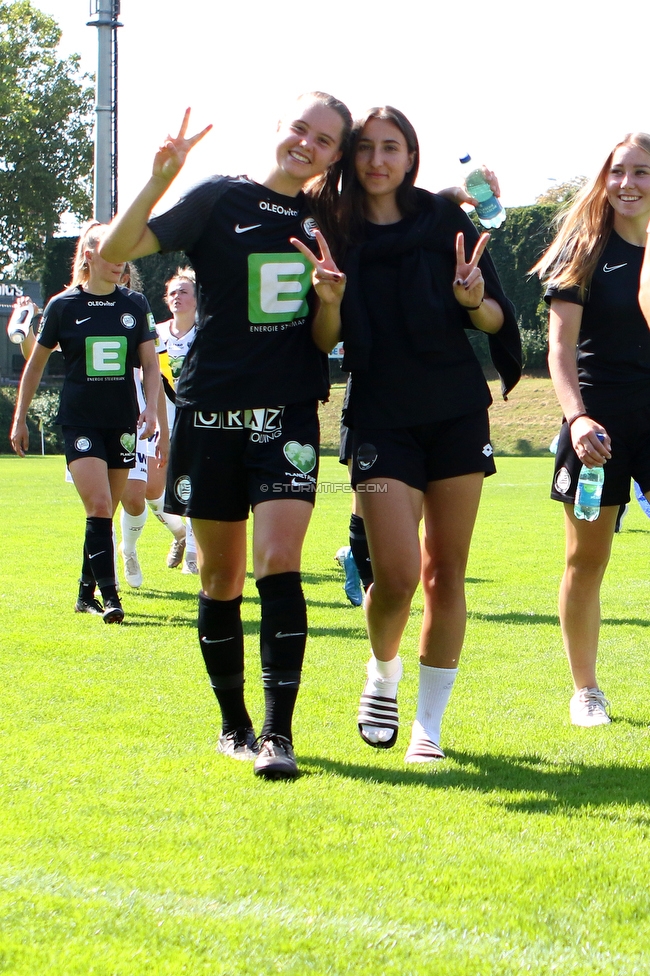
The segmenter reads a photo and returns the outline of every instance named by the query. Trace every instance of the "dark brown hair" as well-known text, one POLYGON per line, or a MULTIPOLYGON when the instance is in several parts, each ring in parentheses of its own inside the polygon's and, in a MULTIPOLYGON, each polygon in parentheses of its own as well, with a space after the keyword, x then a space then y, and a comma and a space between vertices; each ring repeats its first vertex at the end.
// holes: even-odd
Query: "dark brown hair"
POLYGON ((371 107, 363 117, 355 121, 351 133, 349 150, 343 159, 342 186, 338 213, 337 230, 338 246, 357 242, 363 238, 365 193, 356 176, 355 160, 357 148, 365 126, 372 118, 390 122, 400 131, 406 142, 409 154, 413 154, 413 164, 396 193, 396 203, 403 217, 417 211, 416 197, 414 186, 419 168, 419 141, 413 125, 401 111, 391 106, 371 107))
POLYGON ((305 193, 310 201, 311 208, 318 223, 326 238, 333 235, 339 201, 339 191, 343 166, 346 159, 353 122, 350 111, 342 101, 324 92, 314 91, 300 96, 298 102, 306 99, 314 101, 338 114, 343 123, 340 143, 341 159, 330 165, 326 171, 313 179, 305 186, 305 193))

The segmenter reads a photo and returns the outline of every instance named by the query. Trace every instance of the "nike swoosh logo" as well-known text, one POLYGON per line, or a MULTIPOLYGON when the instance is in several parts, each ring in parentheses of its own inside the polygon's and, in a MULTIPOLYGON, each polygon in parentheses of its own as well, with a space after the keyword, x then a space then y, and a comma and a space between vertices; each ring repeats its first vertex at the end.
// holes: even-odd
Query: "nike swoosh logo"
POLYGON ((85 321, 89 321, 91 317, 89 316, 81 320, 77 319, 75 321, 77 325, 84 323, 85 321))
POLYGON ((200 638, 202 642, 207 644, 220 643, 229 641, 234 639, 234 637, 230 637, 222 639, 209 639, 204 636, 200 638))
POLYGON ((625 263, 614 266, 608 266, 607 262, 603 267, 603 272, 608 273, 619 269, 623 267, 627 266, 627 262, 625 263))
POLYGON ((293 633, 287 633, 277 632, 275 636, 278 639, 296 636, 305 636, 305 632, 293 633))
POLYGON ((99 555, 107 551, 104 550, 97 553, 91 554, 89 554, 89 558, 92 559, 99 555))
POLYGON ((243 227, 238 223, 235 227, 235 232, 238 234, 244 233, 250 230, 258 228, 262 226, 261 224, 251 225, 243 227))
POLYGON ((277 682, 278 686, 282 686, 295 685, 295 682, 291 681, 279 681, 277 682))

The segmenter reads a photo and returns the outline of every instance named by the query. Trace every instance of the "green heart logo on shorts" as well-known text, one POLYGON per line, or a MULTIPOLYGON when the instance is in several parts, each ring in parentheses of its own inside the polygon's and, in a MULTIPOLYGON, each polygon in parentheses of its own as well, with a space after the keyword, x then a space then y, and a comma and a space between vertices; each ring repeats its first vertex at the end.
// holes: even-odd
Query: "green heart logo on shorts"
POLYGON ((289 441, 284 445, 283 450, 286 457, 293 465, 305 475, 316 467, 316 453, 312 445, 308 444, 302 445, 295 441, 289 441))
POLYGON ((131 433, 125 433, 120 436, 120 443, 124 449, 127 453, 132 454, 135 452, 135 447, 136 441, 135 434, 131 433))

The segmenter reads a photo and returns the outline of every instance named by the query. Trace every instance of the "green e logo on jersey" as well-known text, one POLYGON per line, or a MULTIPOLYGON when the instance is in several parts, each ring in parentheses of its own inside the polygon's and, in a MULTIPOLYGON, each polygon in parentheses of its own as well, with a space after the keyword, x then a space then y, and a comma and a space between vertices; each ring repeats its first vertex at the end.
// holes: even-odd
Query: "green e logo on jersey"
POLYGON ((90 336, 85 338, 86 358, 86 375, 90 377, 109 376, 124 376, 126 371, 127 341, 126 336, 106 337, 94 337, 90 336))
POLYGON ((311 284, 311 266, 297 251, 295 255, 286 253, 268 254, 250 254, 248 258, 249 279, 248 286, 248 313, 250 323, 264 323, 285 322, 306 315, 308 311, 308 305, 305 299, 311 284))

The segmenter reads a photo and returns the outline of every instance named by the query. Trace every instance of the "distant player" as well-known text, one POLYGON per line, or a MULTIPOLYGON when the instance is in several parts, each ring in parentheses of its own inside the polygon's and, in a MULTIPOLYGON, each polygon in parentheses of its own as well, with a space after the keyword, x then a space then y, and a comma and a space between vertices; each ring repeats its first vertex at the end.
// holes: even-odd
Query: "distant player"
POLYGON ((122 623, 124 614, 116 589, 112 518, 135 460, 136 437, 146 438, 155 434, 160 375, 155 349, 156 332, 152 314, 144 296, 120 286, 125 263, 105 261, 98 253, 98 243, 106 228, 95 221, 84 228, 77 246, 71 284, 67 290, 52 298, 44 312, 39 333, 21 379, 10 439, 14 450, 23 457, 30 443, 25 418, 51 352, 59 345, 64 358, 65 376, 56 423, 62 424, 67 464, 87 514, 83 564, 75 611, 101 615, 106 623, 122 623), (132 370, 142 364, 147 406, 139 413, 132 370), (104 606, 95 597, 96 584, 100 590, 104 606))

